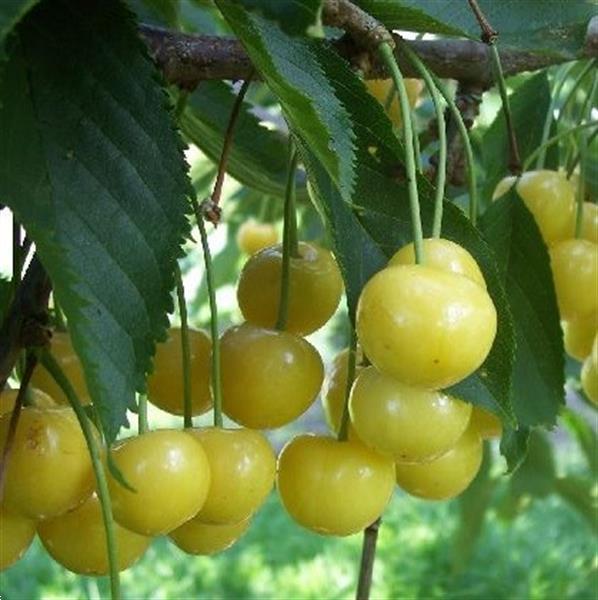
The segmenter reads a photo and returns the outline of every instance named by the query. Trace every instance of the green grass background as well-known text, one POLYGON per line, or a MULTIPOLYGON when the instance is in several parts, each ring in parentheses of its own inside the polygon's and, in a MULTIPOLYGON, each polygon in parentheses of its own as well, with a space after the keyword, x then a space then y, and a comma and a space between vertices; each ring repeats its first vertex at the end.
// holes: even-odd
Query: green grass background
MULTIPOLYGON (((585 522, 562 501, 553 495, 536 502, 514 522, 504 523, 491 511, 471 562, 460 574, 451 572, 452 536, 457 523, 454 503, 426 503, 397 492, 385 516, 380 534, 372 598, 399 599, 415 598, 478 599, 596 599, 598 592, 596 540, 585 522)), ((214 557, 189 557, 165 539, 156 540, 141 561, 121 576, 124 597, 130 599, 302 598, 315 600, 353 598, 362 537, 328 538, 305 531, 290 521, 274 492, 254 521, 248 533, 231 550, 214 557)), ((49 559, 37 540, 23 560, 0 575, 1 600, 74 599, 104 598, 109 596, 108 580, 79 577, 66 571, 49 559)))

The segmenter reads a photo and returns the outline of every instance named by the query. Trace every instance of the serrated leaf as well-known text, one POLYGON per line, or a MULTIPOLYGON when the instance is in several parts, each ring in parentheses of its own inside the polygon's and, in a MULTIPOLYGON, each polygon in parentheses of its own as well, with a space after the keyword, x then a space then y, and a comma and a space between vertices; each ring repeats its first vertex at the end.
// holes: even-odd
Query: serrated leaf
MULTIPOLYGON (((572 59, 578 55, 583 45, 588 21, 596 14, 595 0, 499 0, 478 0, 479 5, 492 26, 499 32, 499 42, 500 46, 546 53, 572 59)), ((450 0, 356 0, 358 4, 383 22, 388 28, 424 32, 457 35, 480 39, 480 28, 467 2, 450 0)))
POLYGON ((293 0, 289 1, 273 0, 237 0, 237 2, 249 11, 255 11, 259 14, 275 22, 286 32, 293 35, 304 34, 310 27, 318 24, 320 17, 320 13, 323 0, 293 0))
MULTIPOLYGON (((412 241, 409 202, 404 175, 403 150, 384 111, 343 59, 325 45, 286 36, 280 31, 273 33, 270 25, 265 36, 263 24, 256 26, 254 17, 232 9, 227 1, 221 1, 225 14, 252 55, 253 63, 266 66, 265 78, 280 102, 298 139, 298 146, 319 206, 328 223, 345 280, 350 314, 353 318, 357 299, 365 282, 399 247, 412 241), (322 94, 335 96, 334 106, 340 106, 346 114, 349 130, 344 133, 345 139, 355 140, 351 153, 354 182, 349 190, 337 178, 337 167, 313 140, 312 122, 301 119, 295 103, 296 97, 313 95, 314 78, 291 73, 292 81, 287 80, 287 72, 270 68, 272 61, 281 64, 278 52, 302 62, 305 72, 315 60, 314 70, 326 81, 322 94), (295 88, 292 95, 285 86, 292 84, 295 88)), ((511 419, 510 386, 514 342, 513 327, 506 297, 491 251, 460 210, 447 202, 445 209, 444 236, 465 246, 477 260, 484 274, 499 315, 496 342, 487 360, 478 371, 450 391, 469 401, 499 413, 507 420, 511 419)), ((424 230, 430 235, 433 219, 433 188, 421 176, 418 181, 424 230)), ((320 139, 328 134, 324 131, 319 131, 320 139)), ((312 105, 320 112, 321 106, 312 105)))
POLYGON ((503 434, 500 441, 500 452, 505 457, 507 464, 507 473, 513 473, 520 467, 527 454, 530 435, 530 429, 525 426, 515 429, 508 426, 503 428, 503 434))
POLYGON ((527 454, 523 462, 510 479, 511 492, 515 497, 529 495, 542 498, 554 491, 556 471, 551 444, 543 433, 538 430, 533 430, 530 435, 527 454))
POLYGON ((218 6, 247 51, 254 65, 281 103, 284 114, 292 128, 302 132, 302 136, 312 151, 323 164, 344 197, 348 198, 353 190, 355 174, 354 169, 355 151, 353 142, 354 130, 348 112, 336 96, 316 54, 320 45, 312 40, 288 36, 272 22, 259 15, 247 11, 237 2, 230 0, 215 0, 218 6))
MULTIPOLYGON (((226 171, 241 183, 270 195, 284 196, 286 187, 288 144, 286 136, 262 126, 256 116, 249 112, 250 105, 244 102, 236 123, 226 171)), ((181 117, 181 126, 185 136, 216 163, 220 160, 223 142, 236 96, 228 86, 220 82, 203 82, 189 98, 187 108, 181 117)), ((304 177, 297 179, 296 191, 298 200, 305 200, 307 196, 304 177)))
MULTIPOLYGON (((550 101, 551 92, 546 71, 541 71, 531 77, 519 86, 509 97, 510 107, 520 155, 523 162, 540 144, 544 124, 550 101)), ((490 201, 494 190, 497 184, 501 179, 509 174, 508 166, 510 154, 509 140, 503 111, 499 110, 493 122, 483 136, 481 146, 482 163, 485 173, 482 196, 486 201, 490 201)), ((555 155, 547 165, 555 164, 555 155)))
POLYGON ((5 39, 12 30, 17 24, 26 14, 30 10, 36 5, 39 0, 8 0, 10 1, 0 3, 0 62, 5 56, 4 45, 5 39))
POLYGON ((554 426, 560 406, 564 403, 564 354, 561 329, 548 252, 533 217, 515 191, 511 191, 491 205, 480 220, 480 226, 487 240, 494 250, 506 288, 515 322, 516 346, 513 380, 513 404, 519 423, 526 426, 554 426))
POLYGON ((164 337, 171 305, 172 273, 183 237, 188 231, 186 195, 190 192, 181 145, 166 109, 166 97, 157 82, 153 66, 145 54, 130 14, 117 0, 90 0, 83 5, 75 0, 53 0, 39 5, 19 24, 7 66, 5 83, 0 91, 0 194, 25 228, 53 282, 55 293, 68 319, 73 344, 83 364, 86 381, 110 442, 126 422, 125 410, 134 400, 135 390, 143 390, 156 340, 164 337))

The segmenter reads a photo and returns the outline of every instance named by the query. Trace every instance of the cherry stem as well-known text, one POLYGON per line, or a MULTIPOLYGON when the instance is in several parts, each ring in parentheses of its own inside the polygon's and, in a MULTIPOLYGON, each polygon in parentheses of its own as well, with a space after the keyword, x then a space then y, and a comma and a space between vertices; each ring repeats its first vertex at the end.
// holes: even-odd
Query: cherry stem
MULTIPOLYGON (((560 71, 561 75, 559 79, 555 84, 554 89, 546 115, 540 145, 544 144, 550 136, 550 132, 554 118, 554 114, 560 93, 569 73, 576 64, 572 63, 567 65, 560 71)), ((538 155, 536 166, 537 170, 543 169, 547 152, 544 151, 538 155)))
POLYGON ((350 419, 349 408, 349 404, 350 392, 355 378, 356 366, 356 358, 357 338, 355 330, 351 325, 350 343, 348 351, 347 382, 346 380, 345 394, 342 415, 337 438, 339 442, 348 440, 348 432, 350 419))
POLYGON ((254 73, 252 71, 242 85, 235 99, 231 112, 226 130, 215 182, 211 198, 212 203, 217 206, 220 201, 222 190, 228 159, 232 145, 234 130, 243 101, 250 85, 254 73))
POLYGON ((416 53, 402 40, 400 42, 401 49, 407 56, 410 61, 424 80, 433 102, 438 127, 439 157, 437 171, 434 214, 432 236, 439 239, 441 233, 443 210, 443 205, 446 183, 447 143, 445 118, 440 96, 438 89, 426 66, 416 53))
POLYGON ((191 200, 200 234, 201 244, 203 250, 210 311, 210 325, 212 346, 211 361, 211 383, 214 406, 214 427, 223 427, 222 406, 221 375, 220 346, 219 341, 218 313, 212 261, 206 228, 202 212, 196 198, 192 196, 191 200))
POLYGON ((92 428, 92 424, 83 408, 73 387, 60 366, 49 351, 43 351, 40 356, 41 362, 64 393, 79 422, 87 445, 96 479, 98 498, 100 502, 106 538, 112 600, 118 600, 120 596, 120 584, 118 564, 118 547, 115 532, 115 526, 110 495, 106 475, 101 457, 100 448, 92 428))
POLYGON ((598 126, 598 122, 588 122, 579 125, 555 135, 550 138, 543 144, 534 150, 527 158, 524 163, 523 168, 524 172, 528 170, 533 162, 541 152, 545 150, 554 144, 567 137, 575 134, 586 129, 598 126))
POLYGON ((434 83, 437 89, 445 100, 452 117, 454 119, 462 140, 467 166, 469 201, 469 216, 473 225, 476 225, 478 209, 477 185, 473 152, 469 136, 469 132, 461 114, 452 97, 448 90, 441 81, 431 70, 427 72, 434 83))
POLYGON ((3 499, 6 472, 11 453, 22 408, 23 407, 29 383, 34 370, 37 364, 37 358, 36 354, 28 351, 25 362, 25 366, 21 380, 20 386, 11 415, 5 444, 2 450, 2 455, 0 459, 0 504, 3 499))
POLYGON ((144 394, 140 394, 138 398, 138 433, 141 434, 146 433, 149 429, 148 419, 147 404, 147 396, 144 394))
POLYGON ((596 67, 596 60, 590 60, 579 73, 574 82, 570 90, 564 100, 556 120, 556 126, 558 127, 562 120, 569 104, 574 97, 585 77, 592 69, 596 67))
MULTIPOLYGON (((580 162, 581 156, 579 150, 575 157, 571 162, 567 170, 567 180, 571 177, 575 169, 580 162)), ((598 134, 598 129, 591 134, 589 136, 587 140, 587 146, 589 147, 598 134)))
POLYGON ((186 305, 184 285, 180 268, 177 263, 175 270, 176 287, 178 304, 181 322, 181 337, 182 363, 184 414, 184 428, 193 428, 192 415, 191 380, 189 331, 188 320, 188 315, 186 305))
POLYGON ((275 328, 282 332, 286 327, 288 318, 290 293, 291 258, 300 258, 298 245, 295 200, 295 180, 298 158, 297 153, 291 142, 289 149, 289 154, 284 209, 284 219, 282 253, 280 300, 275 328))
POLYGON ((388 42, 383 42, 378 47, 378 51, 382 60, 390 72, 398 93, 403 121, 403 133, 405 148, 405 163, 407 175, 408 187, 415 252, 416 263, 420 264, 424 262, 423 241, 423 236, 420 212, 417 182, 415 153, 411 112, 404 80, 391 47, 388 42))
POLYGON ((13 213, 12 220, 12 279, 13 289, 15 292, 21 281, 21 274, 23 249, 21 245, 21 228, 13 213))
POLYGON ((368 600, 370 595, 378 534, 381 523, 381 517, 380 517, 366 528, 364 532, 361 559, 358 584, 356 596, 356 600, 368 600))

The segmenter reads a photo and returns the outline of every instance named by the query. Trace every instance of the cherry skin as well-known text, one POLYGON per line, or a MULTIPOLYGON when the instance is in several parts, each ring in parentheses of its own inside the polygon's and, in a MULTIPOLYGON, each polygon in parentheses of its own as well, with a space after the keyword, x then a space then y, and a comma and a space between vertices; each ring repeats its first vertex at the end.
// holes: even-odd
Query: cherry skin
POLYGON ((360 440, 379 452, 386 454, 401 462, 427 462, 440 456, 452 448, 461 437, 468 425, 472 406, 439 391, 430 391, 409 386, 379 372, 373 367, 367 367, 360 373, 352 387, 349 404, 352 423, 360 440))
POLYGON ((210 484, 210 468, 207 456, 200 443, 186 432, 174 430, 157 430, 124 440, 112 448, 112 457, 127 483, 136 491, 132 491, 124 487, 109 473, 108 480, 115 521, 124 527, 141 535, 152 536, 168 533, 197 514, 206 500, 210 484))
POLYGON ((566 321, 562 322, 565 349, 568 355, 581 362, 591 354, 594 339, 598 330, 598 314, 594 313, 588 317, 566 321))
MULTIPOLYGON (((27 405, 33 406, 39 408, 51 408, 57 406, 53 399, 48 395, 40 390, 29 387, 26 392, 27 405)), ((19 390, 13 389, 6 389, 0 396, 0 415, 12 412, 15 405, 19 390)))
MULTIPOLYGON (((148 398, 152 404, 171 414, 184 415, 183 359, 181 341, 181 329, 171 327, 167 341, 157 346, 154 368, 154 373, 148 378, 148 398)), ((211 340, 208 334, 201 330, 189 330, 190 367, 192 416, 200 415, 210 410, 212 403, 210 384, 211 340)))
POLYGON ((194 518, 184 524, 172 532, 169 536, 176 545, 182 550, 188 554, 199 555, 212 555, 223 551, 231 547, 247 530, 251 522, 250 518, 244 520, 238 523, 226 524, 209 524, 201 522, 198 518, 194 518))
POLYGON ((250 218, 239 227, 236 238, 239 249, 246 254, 252 255, 261 250, 278 242, 279 236, 276 227, 270 223, 260 223, 250 218))
POLYGON ((6 508, 0 505, 0 572, 11 566, 21 559, 32 543, 36 530, 36 522, 21 515, 7 510, 6 508))
MULTIPOLYGON (((72 385, 81 403, 87 405, 92 401, 88 392, 82 367, 78 357, 72 345, 70 335, 65 332, 55 331, 52 336, 51 349, 52 354, 62 369, 72 385)), ((34 370, 30 385, 46 393, 57 403, 63 405, 69 405, 67 397, 45 368, 40 366, 34 370)))
MULTIPOLYGON (((109 567, 105 533, 100 502, 94 493, 87 501, 74 510, 53 519, 41 521, 38 526, 38 534, 45 548, 55 561, 70 571, 84 575, 102 576, 109 574, 109 567)), ((151 538, 134 533, 115 523, 114 529, 118 553, 118 570, 122 571, 133 565, 144 553, 151 543, 151 538)))
MULTIPOLYGON (((300 257, 290 259, 290 282, 288 315, 286 331, 300 335, 308 335, 323 326, 336 311, 342 294, 343 284, 338 265, 330 252, 313 244, 301 242, 299 246, 300 257)), ((280 297, 282 254, 282 245, 278 244, 264 249, 250 257, 243 268, 238 284, 237 295, 240 309, 247 321, 261 327, 273 328, 277 320, 280 297)))
POLYGON ((598 244, 598 205, 591 202, 584 202, 582 215, 581 238, 582 238, 594 243, 594 244, 598 244))
MULTIPOLYGON (((325 380, 322 391, 321 398, 327 423, 331 431, 337 435, 341 424, 345 401, 348 372, 348 364, 349 350, 345 349, 338 354, 334 359, 330 370, 325 380)), ((358 437, 351 423, 349 421, 348 430, 348 436, 350 440, 357 440, 358 437)), ((356 378, 362 368, 356 364, 355 374, 356 378)), ((357 356, 357 361, 359 361, 359 356, 357 356)))
POLYGON ((372 277, 363 289, 358 302, 356 321, 357 333, 364 352, 378 370, 409 385, 433 389, 442 389, 460 381, 477 369, 484 361, 492 346, 496 332, 496 310, 488 293, 468 278, 422 265, 404 265, 385 268, 372 277))
POLYGON ((502 424, 499 418, 492 413, 478 406, 473 406, 470 421, 470 427, 476 430, 482 439, 489 439, 500 438, 502 435, 502 424))
MULTIPOLYGON (((477 263, 471 254, 461 246, 447 239, 428 238, 423 240, 423 246, 426 266, 435 268, 467 277, 485 289, 486 285, 483 275, 477 263)), ((389 266, 408 265, 416 265, 414 244, 410 243, 396 252, 389 262, 389 266)))
MULTIPOLYGON (((390 105, 386 111, 389 118, 396 127, 402 127, 402 114, 399 99, 395 89, 394 82, 390 79, 378 79, 376 80, 370 80, 366 81, 366 86, 369 92, 385 107, 390 93, 394 90, 394 96, 390 105)), ((417 79, 412 79, 406 78, 404 80, 410 107, 414 107, 422 89, 422 82, 417 79)))
POLYGON ((396 463, 396 470, 397 483, 400 487, 411 495, 430 500, 444 500, 452 498, 462 493, 469 485, 476 475, 482 462, 483 448, 480 436, 475 429, 469 427, 456 445, 444 455, 429 463, 412 464, 396 463))
POLYGON ((569 320, 589 318, 598 311, 598 245, 583 239, 570 239, 553 246, 550 250, 551 264, 555 288, 561 316, 564 320, 569 320))
MULTIPOLYGON (((69 407, 44 408, 24 407, 21 412, 7 469, 3 502, 8 509, 33 519, 52 518, 76 507, 92 493, 95 482, 92 466, 85 440, 74 412, 69 407)), ((0 447, 4 447, 7 438, 11 413, 6 413, 0 419, 0 447)))
MULTIPOLYGON (((525 172, 516 184, 516 190, 534 217, 544 239, 547 245, 551 245, 557 242, 567 239, 573 235, 572 225, 575 211, 575 191, 573 185, 560 172, 547 170, 525 172)), ((493 197, 498 197, 507 191, 513 184, 513 178, 509 177, 499 183, 493 197)))
POLYGON ((582 388, 587 397, 595 404, 598 405, 598 370, 591 356, 583 362, 581 373, 581 380, 582 388))
POLYGON ((517 176, 508 176, 499 181, 493 193, 492 199, 496 200, 504 195, 516 184, 517 180, 517 176))
POLYGON ((211 475, 211 483, 205 503, 194 519, 209 524, 234 524, 247 519, 260 507, 273 487, 276 468, 276 458, 270 444, 260 432, 248 429, 227 429, 211 427, 189 431, 201 444, 209 460, 211 475))
POLYGON ((594 367, 598 370, 598 333, 597 333, 594 339, 592 347, 592 351, 591 356, 594 367))
POLYGON ((266 429, 279 427, 296 419, 313 403, 321 387, 323 378, 323 365, 318 352, 306 340, 289 333, 258 327, 247 323, 226 330, 221 339, 221 356, 223 411, 230 418, 241 425, 255 429, 266 429))
POLYGON ((392 459, 379 454, 362 444, 349 441, 341 442, 326 436, 308 435, 297 436, 287 444, 280 453, 278 461, 277 487, 283 504, 290 515, 297 523, 320 534, 344 536, 359 532, 378 518, 390 500, 394 485, 394 467, 392 459))

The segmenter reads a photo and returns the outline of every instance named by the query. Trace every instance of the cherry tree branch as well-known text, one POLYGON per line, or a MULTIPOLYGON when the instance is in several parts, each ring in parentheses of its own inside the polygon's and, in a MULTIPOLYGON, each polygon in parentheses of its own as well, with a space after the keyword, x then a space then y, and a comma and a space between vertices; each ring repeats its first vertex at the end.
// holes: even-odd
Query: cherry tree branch
MULTIPOLYGON (((247 78, 252 70, 251 62, 240 42, 234 38, 187 34, 146 25, 140 25, 140 34, 147 44, 151 55, 168 82, 185 89, 193 89, 201 80, 242 80, 247 78)), ((491 53, 485 44, 472 40, 438 39, 434 40, 414 40, 406 42, 438 77, 477 83, 487 87, 492 84, 493 71, 491 53)), ((532 71, 568 61, 567 57, 509 49, 501 49, 500 56, 505 76, 527 71, 532 71)), ((367 79, 388 76, 384 67, 378 60, 375 53, 369 52, 345 36, 334 44, 338 51, 349 60, 359 65, 367 79)), ((594 17, 590 22, 584 47, 578 58, 598 56, 598 17, 594 17)), ((398 48, 396 53, 401 71, 406 77, 416 77, 418 73, 398 48)))

